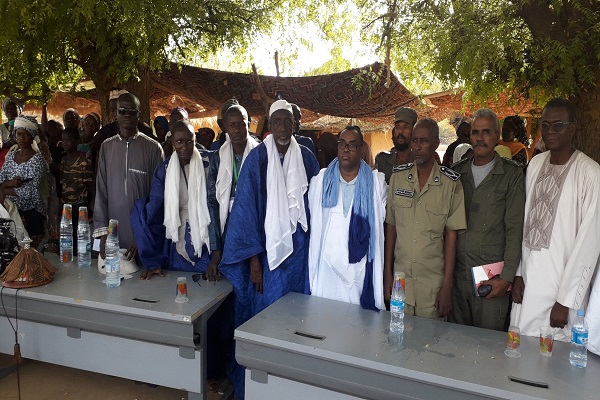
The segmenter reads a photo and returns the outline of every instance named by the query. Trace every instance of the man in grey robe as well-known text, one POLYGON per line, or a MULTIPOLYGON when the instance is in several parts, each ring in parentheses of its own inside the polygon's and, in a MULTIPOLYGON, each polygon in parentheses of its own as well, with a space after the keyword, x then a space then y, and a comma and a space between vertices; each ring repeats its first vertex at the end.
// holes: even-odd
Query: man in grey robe
POLYGON ((140 102, 133 94, 127 93, 118 97, 117 104, 117 120, 119 127, 119 133, 109 138, 103 142, 99 152, 96 182, 96 194, 94 208, 94 237, 101 239, 100 246, 101 257, 105 259, 105 246, 108 230, 109 219, 115 219, 119 220, 119 236, 120 248, 127 248, 126 257, 131 260, 137 255, 137 249, 130 221, 130 212, 135 201, 148 195, 155 169, 164 159, 164 153, 159 143, 138 131, 138 126, 140 102))

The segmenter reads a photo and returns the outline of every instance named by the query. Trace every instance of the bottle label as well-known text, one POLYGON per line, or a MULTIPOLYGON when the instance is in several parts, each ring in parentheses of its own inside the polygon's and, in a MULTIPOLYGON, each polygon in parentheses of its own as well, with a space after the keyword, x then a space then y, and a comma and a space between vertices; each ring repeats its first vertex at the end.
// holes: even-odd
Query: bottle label
POLYGON ((390 310, 392 313, 403 312, 405 307, 404 302, 403 300, 391 300, 390 305, 390 310))
POLYGON ((78 254, 82 254, 87 253, 91 251, 91 244, 89 241, 87 242, 78 241, 78 247, 77 245, 78 250, 78 254))
POLYGON ((578 332, 574 329, 572 329, 572 343, 574 343, 580 345, 587 345, 588 341, 588 332, 578 332))
POLYGON ((73 244, 73 239, 68 237, 61 237, 60 240, 60 247, 63 248, 72 248, 73 244))

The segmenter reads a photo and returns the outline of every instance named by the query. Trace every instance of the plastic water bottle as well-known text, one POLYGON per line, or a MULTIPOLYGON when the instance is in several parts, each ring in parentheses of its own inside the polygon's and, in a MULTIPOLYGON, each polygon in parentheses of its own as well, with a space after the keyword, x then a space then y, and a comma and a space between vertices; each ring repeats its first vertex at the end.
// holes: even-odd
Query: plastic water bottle
POLYGON ((584 320, 585 311, 580 308, 577 312, 577 316, 571 328, 572 335, 571 346, 569 357, 570 364, 578 368, 585 368, 587 365, 587 354, 588 332, 588 328, 584 320))
POLYGON ((77 250, 78 268, 86 268, 91 266, 91 231, 88 218, 88 212, 87 207, 79 207, 79 214, 77 232, 77 250))
POLYGON ((114 219, 109 220, 108 235, 105 247, 105 253, 106 257, 105 261, 106 283, 107 287, 116 287, 120 286, 120 260, 118 230, 118 221, 114 219))
POLYGON ((402 277, 402 273, 397 271, 394 275, 394 280, 390 303, 391 318, 390 323, 390 333, 400 333, 404 331, 404 321, 405 295, 403 287, 401 283, 402 277))
POLYGON ((72 204, 64 204, 63 207, 62 216, 60 224, 60 255, 61 263, 66 266, 71 265, 73 258, 73 235, 72 212, 72 204))

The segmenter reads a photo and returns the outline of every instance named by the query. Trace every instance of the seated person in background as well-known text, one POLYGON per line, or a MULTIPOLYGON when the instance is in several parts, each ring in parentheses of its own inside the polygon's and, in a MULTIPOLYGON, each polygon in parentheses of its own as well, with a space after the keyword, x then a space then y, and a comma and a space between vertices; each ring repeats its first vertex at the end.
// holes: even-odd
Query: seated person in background
POLYGON ((65 153, 60 165, 60 182, 61 186, 60 207, 59 208, 61 214, 63 204, 71 204, 73 210, 72 217, 73 221, 74 243, 73 247, 76 252, 77 246, 77 234, 78 214, 79 207, 86 206, 90 215, 92 210, 91 201, 95 195, 95 187, 93 177, 93 167, 91 161, 87 159, 86 154, 81 151, 77 151, 77 144, 79 141, 79 133, 77 129, 73 128, 66 128, 62 134, 62 146, 65 153))
POLYGON ((145 269, 141 275, 141 279, 149 279, 154 275, 163 276, 162 269, 204 272, 209 262, 208 252, 209 240, 208 228, 210 220, 207 204, 206 179, 200 152, 196 149, 194 130, 188 120, 180 120, 171 125, 172 139, 174 151, 172 156, 158 166, 154 174, 149 197, 137 200, 131 213, 131 222, 138 249, 139 257, 145 269))
POLYGON ((26 116, 20 116, 15 119, 14 131, 19 148, 6 154, 6 160, 0 171, 0 179, 4 192, 12 202, 16 204, 19 211, 24 218, 25 227, 32 237, 44 234, 44 223, 46 219, 46 204, 41 194, 40 184, 48 170, 48 166, 33 139, 39 134, 37 121, 34 117, 26 116))
POLYGON ((383 226, 388 188, 383 173, 371 169, 362 159, 364 141, 359 126, 349 126, 340 133, 338 144, 338 157, 327 168, 322 170, 310 183, 308 196, 311 222, 309 257, 308 263, 310 290, 312 295, 361 305, 365 309, 379 310, 384 308, 383 283, 383 226))

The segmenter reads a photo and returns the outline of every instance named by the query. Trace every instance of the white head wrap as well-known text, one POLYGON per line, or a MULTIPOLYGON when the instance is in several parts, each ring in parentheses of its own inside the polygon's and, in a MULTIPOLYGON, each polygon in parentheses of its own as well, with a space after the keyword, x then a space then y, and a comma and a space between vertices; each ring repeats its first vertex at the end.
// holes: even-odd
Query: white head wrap
POLYGON ((15 120, 14 125, 14 129, 15 133, 18 129, 25 129, 30 133, 32 137, 36 137, 38 134, 38 126, 36 118, 32 116, 20 115, 15 120))

